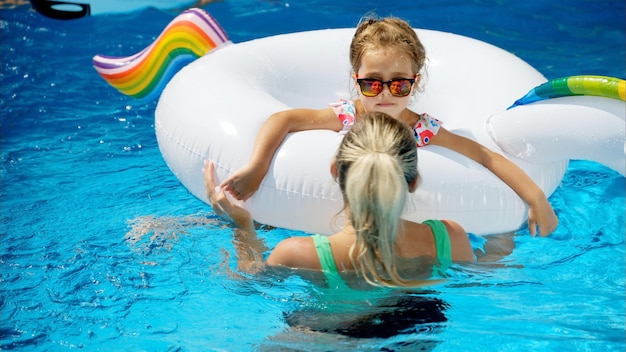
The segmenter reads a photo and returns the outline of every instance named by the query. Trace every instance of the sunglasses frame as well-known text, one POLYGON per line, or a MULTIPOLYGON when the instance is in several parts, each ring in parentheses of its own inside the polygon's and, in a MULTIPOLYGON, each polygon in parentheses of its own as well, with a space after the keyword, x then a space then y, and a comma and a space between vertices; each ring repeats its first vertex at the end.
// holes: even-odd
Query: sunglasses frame
POLYGON ((379 79, 371 78, 359 78, 356 75, 356 82, 359 86, 361 93, 362 94, 367 97, 375 97, 381 94, 384 89, 385 84, 386 85, 391 95, 397 97, 405 97, 411 94, 412 87, 416 81, 417 75, 415 75, 413 79, 407 78, 400 78, 392 79, 387 81, 383 81, 379 79), (391 91, 390 84, 398 81, 409 81, 411 85, 411 88, 406 95, 402 95, 395 94, 391 91), (374 95, 368 95, 363 92, 363 86, 360 84, 363 82, 380 82, 383 88, 381 91, 374 95))

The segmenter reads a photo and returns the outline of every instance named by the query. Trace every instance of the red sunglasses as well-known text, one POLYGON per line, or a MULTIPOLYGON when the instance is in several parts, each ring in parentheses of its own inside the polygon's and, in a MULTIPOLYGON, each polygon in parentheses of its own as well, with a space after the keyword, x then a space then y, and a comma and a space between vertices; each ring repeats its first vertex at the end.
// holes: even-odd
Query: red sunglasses
POLYGON ((360 79, 357 76, 357 83, 359 86, 362 94, 367 97, 374 97, 380 94, 383 90, 384 85, 386 85, 393 96, 402 97, 408 96, 411 92, 411 88, 417 79, 402 78, 394 79, 388 81, 384 81, 377 79, 366 78, 360 79))

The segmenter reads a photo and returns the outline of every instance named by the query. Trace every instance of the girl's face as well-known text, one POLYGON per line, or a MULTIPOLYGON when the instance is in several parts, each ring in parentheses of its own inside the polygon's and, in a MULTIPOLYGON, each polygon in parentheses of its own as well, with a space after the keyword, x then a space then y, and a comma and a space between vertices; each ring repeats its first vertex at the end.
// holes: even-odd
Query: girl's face
MULTIPOLYGON (((360 70, 356 73, 355 82, 356 86, 362 105, 367 111, 374 112, 383 112, 388 114, 395 118, 399 118, 401 113, 407 106, 410 100, 411 94, 404 97, 393 96, 390 92, 389 87, 385 84, 381 93, 373 97, 364 96, 359 86, 356 82, 356 78, 363 79, 376 79, 386 82, 390 80, 399 78, 410 79, 416 78, 416 74, 412 68, 412 63, 408 56, 399 54, 393 50, 380 49, 369 51, 363 55, 360 70)), ((413 90, 418 81, 412 87, 413 90)))

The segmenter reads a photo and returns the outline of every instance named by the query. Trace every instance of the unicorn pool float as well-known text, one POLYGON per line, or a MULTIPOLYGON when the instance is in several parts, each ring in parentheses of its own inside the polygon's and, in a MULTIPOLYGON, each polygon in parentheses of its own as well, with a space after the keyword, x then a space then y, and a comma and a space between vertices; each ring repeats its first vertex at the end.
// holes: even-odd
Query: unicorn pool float
MULTIPOLYGON (((163 158, 181 183, 196 197, 207 203, 201 169, 206 158, 215 161, 218 179, 223 179, 248 161, 257 131, 266 118, 276 111, 297 107, 317 108, 350 95, 348 48, 355 29, 330 29, 280 35, 233 44, 218 23, 203 10, 190 9, 173 20, 150 46, 136 55, 122 58, 94 56, 94 66, 105 80, 124 94, 148 101, 160 95, 155 114, 155 131, 163 158)), ((557 188, 571 159, 594 160, 625 175, 625 143, 626 83, 623 79, 595 76, 574 76, 549 81, 530 65, 508 52, 475 39, 438 31, 415 29, 426 49, 428 58, 426 90, 410 108, 428 113, 442 120, 449 130, 473 139, 507 157, 520 166, 548 196, 557 188)), ((277 151, 269 171, 255 195, 244 203, 258 222, 279 227, 329 235, 341 222, 342 198, 338 186, 330 175, 329 165, 342 136, 332 131, 316 130, 290 134, 277 151)), ((444 148, 428 146, 419 149, 420 188, 407 201, 404 217, 414 221, 436 218, 453 219, 474 234, 490 234, 517 230, 526 222, 527 206, 511 189, 481 165, 444 148)))

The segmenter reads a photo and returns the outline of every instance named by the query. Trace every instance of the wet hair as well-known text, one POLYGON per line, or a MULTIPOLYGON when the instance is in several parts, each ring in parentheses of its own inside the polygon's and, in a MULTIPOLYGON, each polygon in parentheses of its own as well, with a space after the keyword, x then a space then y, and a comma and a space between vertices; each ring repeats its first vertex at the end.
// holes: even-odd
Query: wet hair
POLYGON ((405 21, 401 19, 393 17, 379 18, 369 17, 361 20, 352 39, 349 56, 352 69, 356 74, 361 66, 362 58, 365 53, 371 50, 385 49, 394 50, 399 54, 404 54, 409 57, 413 65, 414 74, 418 74, 422 69, 426 59, 426 54, 425 49, 413 28, 405 21))
POLYGON ((417 151, 412 133, 407 125, 382 112, 367 112, 360 117, 344 137, 337 151, 335 158, 338 182, 343 195, 348 216, 356 233, 356 240, 350 251, 350 256, 356 271, 372 285, 395 286, 416 286, 417 282, 406 280, 400 277, 394 256, 394 245, 397 234, 400 217, 403 211, 410 183, 418 179, 417 164, 417 151))

